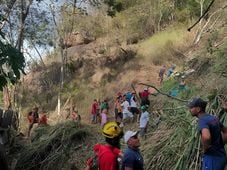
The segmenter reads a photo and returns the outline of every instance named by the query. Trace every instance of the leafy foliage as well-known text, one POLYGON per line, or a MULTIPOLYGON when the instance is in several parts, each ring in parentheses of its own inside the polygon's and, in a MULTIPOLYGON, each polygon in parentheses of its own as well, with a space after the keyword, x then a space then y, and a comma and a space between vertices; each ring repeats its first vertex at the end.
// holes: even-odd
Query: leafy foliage
POLYGON ((0 89, 1 91, 3 87, 7 85, 8 81, 9 82, 13 84, 20 78, 21 73, 26 74, 24 73, 25 63, 25 59, 22 53, 11 45, 12 44, 7 43, 6 38, 5 40, 4 34, 3 34, 0 29, 0 89))

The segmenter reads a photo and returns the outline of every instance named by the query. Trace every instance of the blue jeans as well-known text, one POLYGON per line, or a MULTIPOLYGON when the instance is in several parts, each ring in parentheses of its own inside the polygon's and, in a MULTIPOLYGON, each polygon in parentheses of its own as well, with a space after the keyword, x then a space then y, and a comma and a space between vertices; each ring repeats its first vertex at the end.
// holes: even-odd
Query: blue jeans
POLYGON ((226 166, 227 160, 225 156, 217 156, 205 155, 203 156, 202 165, 202 170, 224 170, 225 166, 226 166))
POLYGON ((92 123, 95 123, 96 125, 97 121, 97 114, 92 114, 92 123))

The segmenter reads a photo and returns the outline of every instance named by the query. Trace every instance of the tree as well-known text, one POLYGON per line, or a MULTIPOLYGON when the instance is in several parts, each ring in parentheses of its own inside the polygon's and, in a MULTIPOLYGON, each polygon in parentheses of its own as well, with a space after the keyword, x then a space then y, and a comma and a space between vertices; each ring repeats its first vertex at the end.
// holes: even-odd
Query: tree
POLYGON ((2 91, 5 86, 9 83, 15 84, 16 83, 19 78, 20 80, 21 73, 25 74, 24 70, 25 66, 25 59, 22 53, 17 49, 7 42, 4 35, 2 31, 0 29, 0 90, 2 91))

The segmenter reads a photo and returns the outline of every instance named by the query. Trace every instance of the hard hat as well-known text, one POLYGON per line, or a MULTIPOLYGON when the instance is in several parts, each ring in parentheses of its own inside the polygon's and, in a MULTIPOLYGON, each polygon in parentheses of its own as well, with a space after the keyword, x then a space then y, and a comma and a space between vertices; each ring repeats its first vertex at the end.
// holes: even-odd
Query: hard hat
POLYGON ((109 122, 105 124, 102 130, 102 135, 108 138, 113 138, 119 136, 121 134, 121 130, 117 123, 115 122, 109 122))

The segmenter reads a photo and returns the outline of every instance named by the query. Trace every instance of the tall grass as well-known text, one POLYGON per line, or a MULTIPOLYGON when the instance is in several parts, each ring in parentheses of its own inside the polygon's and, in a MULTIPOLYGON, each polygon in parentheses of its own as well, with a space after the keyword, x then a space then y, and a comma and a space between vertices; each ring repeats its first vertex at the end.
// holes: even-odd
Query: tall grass
POLYGON ((177 28, 173 27, 155 34, 151 37, 144 41, 139 44, 138 45, 138 53, 139 55, 144 57, 144 59, 150 60, 154 62, 156 64, 162 64, 163 61, 173 60, 176 59, 175 56, 175 52, 183 53, 191 44, 192 35, 187 32, 186 28, 182 26, 177 28))

